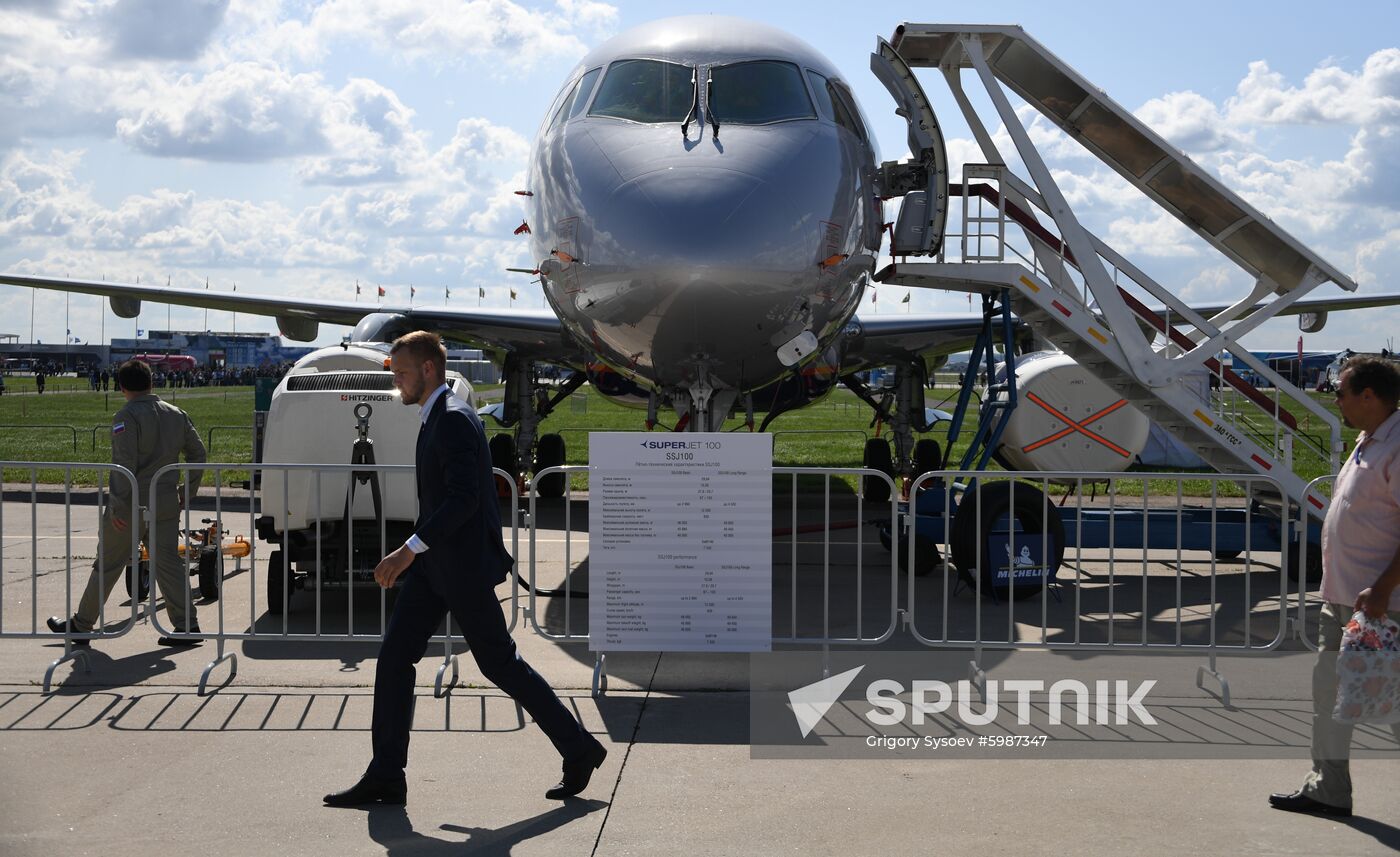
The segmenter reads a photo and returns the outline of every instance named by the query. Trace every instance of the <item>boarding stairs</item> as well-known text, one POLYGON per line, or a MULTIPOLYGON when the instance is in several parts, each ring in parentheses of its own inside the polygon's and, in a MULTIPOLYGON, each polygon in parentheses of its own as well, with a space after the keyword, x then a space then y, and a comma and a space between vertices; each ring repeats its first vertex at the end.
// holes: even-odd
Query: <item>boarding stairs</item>
MULTIPOLYGON (((959 291, 1005 291, 1018 317, 1039 339, 1055 345, 1222 473, 1269 477, 1282 487, 1281 504, 1323 514, 1327 501, 1299 471, 1338 468, 1342 446, 1337 418, 1238 344, 1241 338, 1328 280, 1353 291, 1355 283, 1257 211, 1017 27, 905 24, 872 55, 872 70, 891 93, 908 124, 911 161, 881 165, 881 192, 906 197, 892 237, 894 262, 875 277, 885 283, 959 291), (1006 94, 1008 88, 1255 279, 1250 294, 1205 317, 1084 227, 1056 183, 1006 94), (960 182, 949 186, 941 127, 912 69, 939 68, 987 163, 964 165, 960 182), (1022 180, 1009 166, 961 84, 964 69, 974 70, 1031 181, 1022 180), (1266 393, 1220 362, 1223 354, 1271 387, 1266 393), (947 232, 950 202, 961 196, 962 231, 947 232)), ((1304 331, 1320 330, 1326 314, 1300 316, 1304 331)))

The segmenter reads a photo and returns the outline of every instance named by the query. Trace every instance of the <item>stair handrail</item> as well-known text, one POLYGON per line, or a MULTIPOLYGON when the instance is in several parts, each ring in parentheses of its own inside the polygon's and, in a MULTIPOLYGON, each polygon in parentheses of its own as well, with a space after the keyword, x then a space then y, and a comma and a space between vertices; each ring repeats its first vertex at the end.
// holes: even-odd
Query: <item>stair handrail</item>
MULTIPOLYGON (((1297 430, 1297 420, 1290 411, 1282 408, 1259 389, 1211 357, 1202 363, 1206 368, 1221 375, 1226 381, 1267 413, 1271 413, 1291 429, 1297 430)), ((1004 203, 1007 216, 1057 253, 1078 270, 1079 266, 1070 249, 1032 216, 1009 200, 1004 203)), ((1164 319, 1121 286, 1117 286, 1118 291, 1134 314, 1171 339, 1174 344, 1188 351, 1197 344, 1174 326, 1167 325, 1164 319)), ((966 184, 966 189, 994 204, 998 203, 1001 194, 985 183, 966 184)))

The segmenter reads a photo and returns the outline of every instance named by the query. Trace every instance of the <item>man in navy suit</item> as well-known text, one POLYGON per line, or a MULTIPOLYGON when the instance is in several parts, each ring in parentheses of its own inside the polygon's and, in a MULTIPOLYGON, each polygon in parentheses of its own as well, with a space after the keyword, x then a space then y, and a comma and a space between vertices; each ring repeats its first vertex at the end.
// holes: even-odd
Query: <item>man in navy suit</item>
POLYGON ((482 424, 466 403, 452 395, 445 381, 446 352, 438 335, 419 330, 395 340, 390 351, 394 382, 405 405, 421 405, 422 421, 417 443, 416 470, 419 514, 414 533, 406 543, 381 560, 373 575, 384 589, 404 578, 378 658, 372 724, 373 758, 363 778, 349 789, 324 796, 328 806, 406 803, 405 769, 414 704, 415 667, 447 612, 452 614, 484 676, 522 705, 564 758, 562 780, 545 794, 552 800, 580 793, 607 755, 604 747, 586 732, 545 681, 518 655, 494 590, 508 575, 513 562, 503 543, 490 456, 482 424))

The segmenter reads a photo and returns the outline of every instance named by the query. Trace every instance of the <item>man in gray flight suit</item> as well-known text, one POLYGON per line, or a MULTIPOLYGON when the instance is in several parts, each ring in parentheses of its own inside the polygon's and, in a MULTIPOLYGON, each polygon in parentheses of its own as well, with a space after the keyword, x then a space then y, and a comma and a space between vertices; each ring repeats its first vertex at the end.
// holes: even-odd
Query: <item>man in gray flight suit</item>
MULTIPOLYGON (((183 503, 197 492, 203 475, 201 470, 189 471, 185 497, 175 471, 164 474, 156 488, 155 545, 150 544, 146 517, 151 506, 151 481, 158 469, 178 462, 182 452, 188 463, 206 462, 206 449, 187 414, 151 393, 152 369, 143 360, 128 360, 115 371, 116 384, 128 402, 114 416, 112 431, 112 461, 135 474, 140 504, 134 508, 129 482, 121 477, 111 479, 109 504, 102 521, 101 549, 75 615, 67 621, 53 616, 47 624, 54 633, 91 633, 112 590, 130 559, 130 527, 134 527, 145 540, 173 631, 186 634, 199 632, 194 605, 189 600, 189 574, 177 551, 179 517, 183 503)), ((168 646, 193 645, 197 639, 161 637, 157 643, 168 646)))

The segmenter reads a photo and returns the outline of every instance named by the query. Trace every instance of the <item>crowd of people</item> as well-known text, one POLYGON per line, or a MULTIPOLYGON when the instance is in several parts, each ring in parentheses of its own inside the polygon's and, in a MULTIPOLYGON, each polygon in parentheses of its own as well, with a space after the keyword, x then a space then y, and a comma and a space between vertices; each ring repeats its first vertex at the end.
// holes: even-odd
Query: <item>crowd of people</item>
MULTIPOLYGON (((173 371, 153 369, 153 387, 157 389, 168 388, 216 387, 225 386, 253 386, 257 378, 281 378, 294 364, 286 362, 255 367, 220 369, 199 368, 191 370, 173 371)), ((106 390, 109 377, 108 370, 93 368, 88 375, 91 390, 106 390)))
MULTIPOLYGON (((203 368, 175 371, 153 370, 152 377, 153 388, 163 389, 205 387, 253 386, 258 378, 282 378, 294 364, 288 361, 252 367, 215 369, 203 368)), ((87 379, 91 392, 107 392, 115 389, 115 368, 95 365, 77 368, 76 376, 87 379)), ((66 375, 67 370, 55 361, 40 361, 33 364, 32 373, 37 393, 44 394, 49 377, 66 375)), ((5 377, 0 373, 0 396, 6 391, 5 377)))

